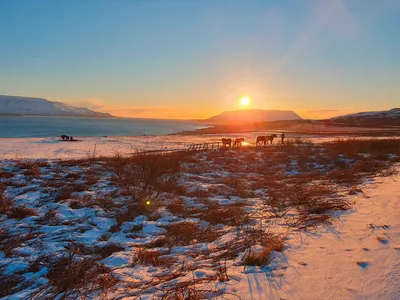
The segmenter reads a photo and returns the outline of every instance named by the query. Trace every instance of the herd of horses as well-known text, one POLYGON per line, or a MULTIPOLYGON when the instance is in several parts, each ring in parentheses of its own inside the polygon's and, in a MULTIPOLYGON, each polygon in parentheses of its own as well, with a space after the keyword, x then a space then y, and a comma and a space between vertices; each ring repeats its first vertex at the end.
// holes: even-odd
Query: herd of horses
MULTIPOLYGON (((230 139, 232 138, 222 138, 222 148, 240 147, 244 144, 245 140, 244 138, 230 139)), ((261 145, 265 145, 269 143, 272 144, 274 139, 278 137, 275 133, 271 135, 262 136, 258 136, 256 140, 256 144, 257 146, 261 145)), ((283 144, 284 135, 282 135, 282 142, 283 144)))
POLYGON ((74 136, 62 135, 61 134, 61 139, 64 141, 77 141, 72 137, 74 136))

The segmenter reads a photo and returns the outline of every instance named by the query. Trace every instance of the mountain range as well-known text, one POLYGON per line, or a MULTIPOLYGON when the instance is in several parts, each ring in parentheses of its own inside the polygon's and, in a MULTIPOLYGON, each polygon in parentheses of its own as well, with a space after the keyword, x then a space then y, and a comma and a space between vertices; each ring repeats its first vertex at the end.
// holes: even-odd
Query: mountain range
POLYGON ((206 122, 214 124, 239 124, 260 123, 277 121, 286 120, 302 120, 302 118, 292 110, 272 110, 250 109, 245 109, 247 110, 227 111, 220 114, 205 120, 206 122))
POLYGON ((52 116, 61 116, 84 117, 113 117, 111 114, 107 113, 96 112, 86 108, 75 107, 61 102, 55 102, 40 98, 14 96, 0 95, 0 115, 29 115, 52 116))
POLYGON ((345 115, 331 118, 330 121, 333 124, 339 125, 354 126, 368 126, 372 127, 393 126, 400 126, 400 108, 393 108, 393 109, 381 111, 360 112, 358 113, 345 115))

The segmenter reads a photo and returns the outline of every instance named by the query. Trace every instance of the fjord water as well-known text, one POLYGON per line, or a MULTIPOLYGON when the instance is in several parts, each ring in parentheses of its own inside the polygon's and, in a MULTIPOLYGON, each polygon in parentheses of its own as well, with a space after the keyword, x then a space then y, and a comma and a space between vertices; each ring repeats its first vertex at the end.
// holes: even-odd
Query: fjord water
POLYGON ((0 138, 5 138, 44 137, 50 137, 59 136, 63 134, 76 137, 83 136, 129 136, 152 135, 164 135, 189 130, 193 130, 205 127, 204 124, 195 121, 177 120, 144 119, 124 118, 88 118, 64 117, 17 116, 0 116, 0 138))

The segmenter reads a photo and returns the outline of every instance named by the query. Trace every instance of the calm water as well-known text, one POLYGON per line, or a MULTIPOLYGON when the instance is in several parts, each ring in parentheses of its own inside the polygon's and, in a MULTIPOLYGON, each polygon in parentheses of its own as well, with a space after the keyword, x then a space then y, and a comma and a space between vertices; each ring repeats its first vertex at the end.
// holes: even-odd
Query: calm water
POLYGON ((100 118, 82 118, 60 117, 17 116, 0 116, 0 138, 21 137, 46 137, 59 136, 63 134, 74 136, 126 136, 149 135, 163 135, 188 130, 193 130, 205 127, 204 125, 193 121, 169 120, 119 118, 102 119, 100 118))

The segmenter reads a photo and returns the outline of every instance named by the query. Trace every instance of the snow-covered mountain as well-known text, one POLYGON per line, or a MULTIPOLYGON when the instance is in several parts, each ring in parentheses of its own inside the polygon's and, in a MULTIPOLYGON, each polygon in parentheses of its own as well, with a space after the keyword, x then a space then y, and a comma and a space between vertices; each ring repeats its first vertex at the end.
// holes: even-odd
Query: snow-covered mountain
POLYGON ((96 117, 112 117, 112 114, 106 113, 96 112, 86 108, 79 108, 72 106, 66 104, 61 102, 55 102, 40 98, 13 96, 0 95, 0 114, 23 115, 59 116, 96 117))
POLYGON ((340 116, 332 118, 333 120, 340 119, 351 119, 353 118, 362 119, 375 118, 373 119, 380 118, 396 119, 399 118, 400 120, 400 108, 395 108, 388 110, 384 111, 380 111, 362 112, 340 116))
POLYGON ((330 119, 333 123, 353 125, 381 126, 400 126, 400 108, 393 108, 393 109, 382 111, 361 112, 359 113, 351 114, 335 117, 330 119))
POLYGON ((301 120, 302 118, 293 111, 289 110, 272 110, 250 109, 245 109, 247 110, 226 111, 219 115, 210 118, 204 121, 212 123, 222 123, 227 124, 231 123, 235 124, 252 123, 259 123, 276 121, 287 120, 301 120))

